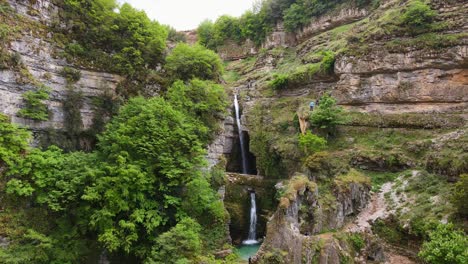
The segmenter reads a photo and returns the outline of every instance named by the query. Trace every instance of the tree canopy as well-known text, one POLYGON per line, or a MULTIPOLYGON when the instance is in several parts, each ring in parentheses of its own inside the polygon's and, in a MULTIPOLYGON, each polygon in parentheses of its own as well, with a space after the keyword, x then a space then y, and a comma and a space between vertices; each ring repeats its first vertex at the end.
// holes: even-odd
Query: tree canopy
POLYGON ((165 67, 169 74, 175 79, 180 79, 186 81, 194 78, 198 78, 204 80, 218 80, 223 72, 223 66, 220 58, 216 53, 200 45, 195 45, 191 46, 184 43, 179 43, 166 58, 166 63, 165 67))

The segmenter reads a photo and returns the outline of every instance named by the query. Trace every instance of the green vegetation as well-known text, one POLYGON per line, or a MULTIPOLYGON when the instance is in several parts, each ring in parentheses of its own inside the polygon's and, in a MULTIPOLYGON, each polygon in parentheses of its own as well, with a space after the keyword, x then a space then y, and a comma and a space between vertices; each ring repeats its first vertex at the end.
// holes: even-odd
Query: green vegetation
POLYGON ((289 180, 288 180, 282 190, 279 190, 280 196, 280 200, 279 207, 283 209, 287 209, 291 202, 295 201, 298 194, 303 195, 306 190, 314 192, 317 187, 316 183, 308 179, 308 177, 304 175, 295 175, 289 180))
POLYGON ((315 108, 310 115, 310 121, 312 125, 327 132, 327 135, 335 133, 337 126, 345 124, 347 119, 342 108, 336 104, 336 99, 327 94, 326 94, 320 98, 319 104, 315 108))
POLYGON ((365 247, 366 243, 365 239, 363 237, 360 233, 352 233, 347 237, 348 239, 351 243, 355 251, 359 252, 365 247))
POLYGON ((225 15, 218 18, 214 23, 208 20, 201 23, 197 29, 200 44, 206 47, 214 50, 218 47, 223 45, 228 39, 240 43, 248 39, 252 40, 259 47, 269 33, 272 32, 278 22, 284 21, 284 25, 287 31, 293 32, 305 26, 314 18, 332 11, 342 4, 347 3, 357 6, 364 6, 370 4, 371 0, 359 0, 355 1, 343 0, 268 0, 257 3, 251 10, 244 13, 241 17, 237 18, 225 15))
POLYGON ((335 182, 339 187, 342 187, 346 189, 348 188, 349 183, 359 183, 363 184, 367 186, 371 186, 371 179, 362 173, 354 169, 350 169, 347 173, 336 177, 335 182))
POLYGON ((0 113, 0 176, 3 176, 3 172, 1 168, 5 166, 10 167, 20 160, 23 152, 27 148, 28 144, 27 140, 30 138, 30 133, 25 130, 18 127, 16 125, 10 124, 8 117, 0 113))
MULTIPOLYGON (((43 151, 27 147, 26 138, 28 134, 2 120, 0 127, 2 131, 15 133, 2 134, 1 160, 8 168, 0 186, 6 186, 4 210, 0 215, 1 231, 13 241, 9 247, 0 249, 0 259, 2 263, 66 263, 87 262, 99 247, 105 248, 111 256, 125 256, 142 261, 158 261, 170 256, 174 263, 184 260, 196 261, 201 253, 206 256, 224 243, 226 218, 224 209, 215 192, 210 186, 208 175, 204 175, 200 169, 204 164, 203 140, 196 133, 201 124, 161 98, 145 99, 139 97, 131 99, 108 125, 106 131, 99 136, 100 142, 96 151, 91 153, 73 152, 66 154, 55 146, 43 151), (23 221, 7 221, 12 218, 35 213, 23 221)), ((205 110, 209 113, 211 106, 206 106, 205 110)))
POLYGON ((134 77, 146 73, 148 69, 155 68, 157 64, 163 61, 163 53, 167 36, 167 30, 157 22, 149 19, 145 12, 136 9, 127 4, 119 6, 115 0, 97 0, 93 1, 67 0, 62 3, 64 12, 60 12, 62 21, 67 21, 67 26, 63 28, 57 26, 56 31, 65 35, 67 58, 73 62, 80 63, 91 68, 96 68, 119 73, 126 76, 134 77))
POLYGON ((419 256, 429 263, 446 264, 460 264, 468 262, 468 238, 464 232, 460 230, 456 230, 452 224, 439 224, 434 230, 429 232, 429 240, 422 245, 422 249, 419 254, 419 256))
POLYGON ((26 106, 18 111, 18 116, 35 120, 41 121, 45 121, 49 119, 49 112, 47 106, 43 101, 49 99, 50 88, 44 86, 40 86, 36 91, 27 91, 22 95, 25 105, 26 106))
POLYGON ((467 216, 468 218, 468 205, 466 201, 468 201, 468 174, 462 174, 459 178, 454 187, 454 189, 450 199, 452 203, 456 209, 456 213, 461 217, 466 219, 467 216))
POLYGON ((314 154, 312 153, 318 152, 324 149, 327 143, 325 139, 313 134, 309 131, 307 131, 306 134, 299 134, 299 138, 298 140, 299 146, 304 154, 309 155, 314 154))
POLYGON ((81 77, 81 72, 70 67, 64 66, 60 72, 60 73, 67 81, 70 85, 79 81, 81 77))
POLYGON ((333 74, 334 69, 335 57, 334 53, 330 51, 323 51, 315 55, 320 58, 319 62, 310 64, 300 65, 296 67, 291 72, 290 68, 288 73, 277 73, 273 74, 273 79, 269 82, 269 86, 276 90, 279 90, 289 88, 295 88, 299 86, 307 84, 315 80, 323 78, 329 78, 331 74, 333 74))
POLYGON ((383 114, 381 114, 354 112, 350 112, 346 114, 349 116, 347 124, 349 125, 364 126, 388 128, 419 128, 426 129, 449 128, 463 127, 465 121, 462 116, 455 114, 431 113, 432 114, 416 113, 383 114))
POLYGON ((175 79, 188 80, 194 78, 198 78, 204 80, 218 80, 221 76, 223 72, 223 66, 218 55, 212 51, 206 49, 199 45, 190 46, 184 43, 179 43, 166 58, 166 63, 165 67, 169 74, 175 79))
POLYGON ((422 0, 414 0, 410 1, 405 12, 401 15, 401 24, 405 26, 414 33, 418 33, 427 29, 433 21, 437 13, 431 9, 431 7, 422 0))
POLYGON ((166 96, 168 100, 172 105, 186 114, 186 116, 194 118, 196 122, 200 122, 199 131, 200 138, 205 139, 205 142, 209 142, 215 132, 216 133, 219 129, 219 125, 216 121, 224 116, 223 114, 228 106, 227 97, 222 86, 210 81, 204 81, 197 79, 193 79, 186 84, 178 79, 168 90, 166 96))

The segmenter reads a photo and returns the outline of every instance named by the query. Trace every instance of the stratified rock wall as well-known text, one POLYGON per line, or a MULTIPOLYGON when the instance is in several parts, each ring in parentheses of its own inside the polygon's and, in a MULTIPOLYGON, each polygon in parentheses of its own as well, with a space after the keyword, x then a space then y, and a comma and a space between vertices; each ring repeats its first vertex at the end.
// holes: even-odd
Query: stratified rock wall
POLYGON ((279 251, 284 258, 284 263, 306 264, 315 263, 340 263, 341 258, 350 256, 348 245, 343 241, 341 241, 329 233, 319 234, 324 231, 342 228, 350 216, 356 215, 365 207, 369 200, 369 187, 359 183, 349 183, 345 191, 336 193, 336 203, 331 210, 323 210, 319 204, 320 194, 318 189, 312 190, 299 190, 294 200, 290 202, 289 206, 283 209, 279 208, 268 221, 266 238, 254 260, 266 263, 271 252, 279 251))
MULTIPOLYGON (((17 113, 24 105, 22 94, 27 91, 38 89, 34 84, 21 82, 17 71, 8 69, 0 71, 0 111, 9 116, 13 122, 26 126, 34 130, 42 130, 50 128, 61 130, 65 125, 64 115, 62 106, 67 90, 67 81, 60 73, 65 65, 81 72, 81 79, 73 85, 74 90, 82 93, 84 99, 83 106, 80 110, 84 129, 90 128, 92 122, 93 114, 92 97, 98 97, 106 91, 113 91, 123 78, 118 75, 81 69, 67 64, 65 60, 57 57, 61 51, 52 40, 52 31, 43 36, 31 31, 24 31, 20 37, 9 44, 9 52, 18 54, 25 67, 36 81, 51 88, 50 99, 46 103, 51 114, 48 121, 35 121, 18 117, 17 113)), ((32 2, 28 1, 8 1, 15 11, 29 19, 48 25, 57 17, 58 7, 48 0, 40 0, 32 2)))

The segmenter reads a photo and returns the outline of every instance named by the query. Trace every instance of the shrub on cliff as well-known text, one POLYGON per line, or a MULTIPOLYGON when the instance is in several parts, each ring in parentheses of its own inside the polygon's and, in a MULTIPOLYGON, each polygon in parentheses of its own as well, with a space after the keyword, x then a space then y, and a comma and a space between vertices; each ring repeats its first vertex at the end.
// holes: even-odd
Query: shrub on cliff
POLYGON ((149 19, 145 12, 136 9, 126 3, 119 6, 115 0, 95 0, 91 1, 73 0, 65 0, 63 3, 62 21, 68 21, 66 28, 57 27, 56 30, 70 37, 65 50, 72 58, 77 57, 82 58, 76 62, 88 62, 90 66, 112 71, 128 76, 140 75, 144 68, 153 68, 163 60, 163 53, 167 36, 167 30, 157 22, 149 19), (72 43, 73 39, 78 43, 72 43))
POLYGON ((288 87, 289 77, 287 74, 274 74, 273 77, 273 79, 269 82, 269 86, 276 90, 278 90, 288 87))
POLYGON ((45 121, 49 119, 49 111, 47 105, 42 101, 49 99, 49 95, 50 89, 44 86, 40 86, 36 91, 28 91, 21 95, 25 104, 25 107, 19 110, 17 115, 21 117, 41 121, 45 121))
POLYGON ((401 24, 407 27, 411 32, 415 34, 420 33, 425 30, 429 28, 434 19, 437 14, 429 5, 420 0, 412 0, 409 4, 406 10, 401 17, 401 24))
POLYGON ((312 125, 320 129, 322 129, 328 133, 334 133, 338 125, 341 125, 346 123, 347 118, 345 117, 343 108, 336 105, 336 99, 327 94, 326 94, 320 98, 320 102, 312 112, 310 116, 310 120, 312 125))
POLYGON ((452 203, 455 207, 459 216, 466 218, 468 217, 468 202, 467 204, 468 198, 468 174, 462 174, 457 182, 452 193, 451 200, 452 203))
POLYGON ((422 249, 419 253, 419 256, 429 263, 440 264, 461 264, 468 263, 468 238, 463 231, 454 228, 453 224, 439 224, 434 231, 429 232, 429 241, 423 242, 422 249))
POLYGON ((203 80, 218 80, 221 76, 223 72, 223 67, 220 57, 214 52, 207 49, 200 45, 191 46, 184 43, 179 43, 166 58, 166 63, 165 67, 168 73, 174 79, 180 79, 186 81, 195 78, 203 80))
POLYGON ((309 131, 305 134, 299 134, 299 138, 298 140, 300 149, 301 149, 303 153, 307 155, 311 155, 313 153, 318 152, 324 149, 327 143, 325 139, 313 134, 309 131))

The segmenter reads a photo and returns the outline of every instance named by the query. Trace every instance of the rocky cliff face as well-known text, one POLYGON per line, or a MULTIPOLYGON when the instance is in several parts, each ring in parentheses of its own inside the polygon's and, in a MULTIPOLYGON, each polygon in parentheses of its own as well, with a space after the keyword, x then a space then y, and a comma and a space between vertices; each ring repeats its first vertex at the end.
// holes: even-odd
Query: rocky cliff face
MULTIPOLYGON (((65 66, 73 68, 81 73, 81 79, 72 85, 74 90, 83 93, 83 105, 80 110, 84 129, 91 127, 93 116, 93 98, 101 95, 106 91, 112 92, 123 78, 119 76, 103 72, 90 71, 69 65, 65 60, 56 56, 62 51, 53 41, 53 33, 38 34, 34 30, 22 32, 20 37, 12 41, 9 45, 9 52, 18 55, 26 70, 30 74, 28 78, 33 79, 35 84, 21 80, 19 71, 12 69, 5 69, 0 71, 0 111, 11 117, 12 122, 25 126, 37 131, 45 130, 50 128, 60 130, 64 129, 65 124, 63 106, 66 95, 67 87, 71 87, 61 72, 65 66), (51 88, 50 99, 46 101, 50 114, 49 121, 36 121, 18 117, 17 112, 25 106, 21 95, 27 91, 36 89, 37 82, 51 88)), ((49 0, 40 0, 38 1, 8 1, 14 10, 28 20, 35 21, 40 28, 52 24, 60 9, 49 0)))
POLYGON ((369 199, 369 187, 360 183, 349 183, 345 191, 337 191, 335 195, 336 201, 331 203, 330 207, 325 207, 324 203, 320 201, 322 195, 317 188, 313 189, 306 186, 299 188, 287 207, 280 205, 280 207, 270 219, 267 225, 267 232, 265 240, 255 259, 258 263, 267 263, 272 256, 271 252, 279 252, 278 255, 281 259, 282 263, 341 263, 340 260, 351 259, 352 250, 347 242, 327 232, 327 230, 338 229, 344 226, 349 217, 358 214, 366 205, 369 199))

